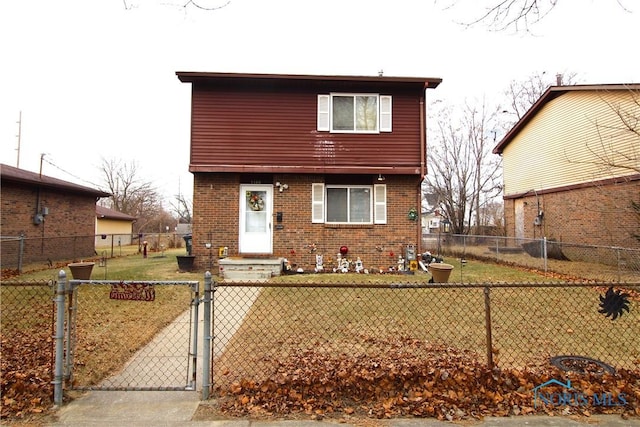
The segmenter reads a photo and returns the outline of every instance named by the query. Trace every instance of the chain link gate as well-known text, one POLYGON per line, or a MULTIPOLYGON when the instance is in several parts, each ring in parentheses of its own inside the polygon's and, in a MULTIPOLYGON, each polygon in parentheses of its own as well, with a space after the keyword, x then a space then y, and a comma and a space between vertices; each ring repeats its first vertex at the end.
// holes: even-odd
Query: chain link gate
POLYGON ((92 281, 70 280, 67 289, 65 336, 64 344, 65 348, 64 377, 68 388, 78 390, 119 390, 180 391, 196 389, 199 309, 200 300, 199 281, 92 281))

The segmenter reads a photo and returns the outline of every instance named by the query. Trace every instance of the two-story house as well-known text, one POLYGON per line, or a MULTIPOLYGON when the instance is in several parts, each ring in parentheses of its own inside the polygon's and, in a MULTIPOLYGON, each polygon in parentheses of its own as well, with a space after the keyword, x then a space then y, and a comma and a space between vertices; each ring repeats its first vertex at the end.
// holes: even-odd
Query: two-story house
POLYGON ((505 220, 508 235, 518 238, 550 238, 570 243, 638 248, 640 243, 634 235, 640 235, 638 212, 633 207, 633 203, 640 205, 640 84, 604 84, 602 85, 551 86, 496 146, 492 152, 503 156, 505 220))
POLYGON ((313 269, 318 255, 323 255, 325 267, 335 264, 338 254, 352 260, 360 258, 366 268, 377 269, 394 265, 407 246, 419 248, 421 237, 420 225, 421 183, 426 173, 425 90, 436 88, 442 80, 436 78, 245 74, 193 72, 176 72, 180 81, 192 84, 190 170, 194 174, 193 249, 197 266, 206 267, 210 264, 210 243, 218 257, 218 248, 225 247, 227 256, 288 258, 289 262, 307 271, 313 269))

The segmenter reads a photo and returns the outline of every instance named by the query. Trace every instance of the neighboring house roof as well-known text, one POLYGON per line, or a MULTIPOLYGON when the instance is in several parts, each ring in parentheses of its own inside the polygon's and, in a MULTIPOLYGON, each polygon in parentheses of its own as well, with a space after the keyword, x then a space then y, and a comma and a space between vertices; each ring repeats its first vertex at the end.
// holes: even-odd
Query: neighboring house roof
POLYGON ((134 221, 138 218, 117 211, 112 209, 97 205, 96 208, 96 215, 98 219, 109 219, 127 221, 134 221))
POLYGON ((564 94, 571 91, 602 91, 625 90, 640 90, 640 84, 633 84, 611 84, 589 85, 555 86, 549 87, 543 94, 495 147, 492 152, 495 154, 502 154, 504 150, 520 132, 536 115, 546 104, 564 94))
POLYGON ((0 178, 2 182, 11 182, 35 186, 57 190, 62 190, 73 193, 97 197, 109 197, 110 194, 99 190, 75 184, 70 182, 47 176, 3 164, 0 164, 0 178))
POLYGON ((391 83, 402 84, 417 84, 424 85, 424 88, 436 88, 443 80, 439 78, 421 77, 402 77, 380 76, 347 76, 325 75, 306 75, 284 74, 266 74, 244 73, 227 73, 205 72, 186 72, 178 71, 176 74, 181 82, 192 82, 204 81, 211 82, 217 80, 222 82, 240 79, 245 82, 249 80, 262 81, 270 80, 274 82, 281 81, 336 81, 359 82, 391 83))

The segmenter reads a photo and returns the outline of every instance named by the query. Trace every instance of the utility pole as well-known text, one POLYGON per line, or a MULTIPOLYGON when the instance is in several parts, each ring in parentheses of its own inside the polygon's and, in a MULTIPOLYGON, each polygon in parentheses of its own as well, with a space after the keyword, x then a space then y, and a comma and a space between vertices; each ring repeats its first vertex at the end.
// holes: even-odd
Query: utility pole
POLYGON ((18 135, 17 133, 18 144, 16 149, 17 153, 17 160, 16 167, 19 168, 20 156, 21 135, 21 117, 22 113, 21 110, 19 114, 18 127, 18 135))

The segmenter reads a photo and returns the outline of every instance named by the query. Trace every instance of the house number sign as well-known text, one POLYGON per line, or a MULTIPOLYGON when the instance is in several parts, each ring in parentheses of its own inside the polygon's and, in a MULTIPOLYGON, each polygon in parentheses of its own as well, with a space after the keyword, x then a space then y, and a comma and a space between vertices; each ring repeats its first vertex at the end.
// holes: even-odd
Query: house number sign
POLYGON ((121 300, 146 301, 155 301, 155 290, 153 285, 140 283, 127 283, 121 282, 121 283, 111 285, 110 299, 121 300))

